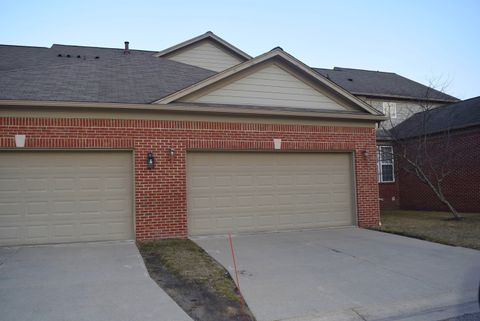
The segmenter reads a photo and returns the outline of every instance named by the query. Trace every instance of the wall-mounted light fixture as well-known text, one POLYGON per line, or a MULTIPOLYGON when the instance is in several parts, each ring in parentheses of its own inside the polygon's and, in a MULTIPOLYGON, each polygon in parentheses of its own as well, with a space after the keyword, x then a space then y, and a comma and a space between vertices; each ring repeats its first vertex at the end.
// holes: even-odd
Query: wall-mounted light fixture
POLYGON ((173 148, 169 148, 169 153, 171 157, 173 157, 175 153, 175 149, 173 148))
POLYGON ((154 168, 155 160, 152 152, 148 152, 146 160, 147 166, 148 169, 152 169, 154 168))
POLYGON ((368 150, 363 150, 362 153, 365 158, 368 158, 369 154, 368 150))

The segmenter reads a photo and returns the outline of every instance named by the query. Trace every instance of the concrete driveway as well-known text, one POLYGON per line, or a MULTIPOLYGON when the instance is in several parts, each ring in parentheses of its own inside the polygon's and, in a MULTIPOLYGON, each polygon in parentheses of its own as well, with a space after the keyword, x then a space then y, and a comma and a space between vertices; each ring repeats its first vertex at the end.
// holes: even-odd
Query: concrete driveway
POLYGON ((0 320, 70 321, 83 320, 93 321, 159 320, 186 321, 191 320, 173 300, 150 279, 139 253, 134 243, 126 241, 41 246, 7 247, 0 248, 0 320))
MULTIPOLYGON (((342 228, 313 231, 291 232, 238 236, 233 238, 240 275, 240 286, 246 300, 258 321, 291 320, 438 320, 465 313, 477 312, 476 293, 480 278, 480 251, 437 244, 399 236, 356 228, 342 228)), ((195 238, 194 240, 233 273, 231 253, 227 239, 223 237, 195 238)))

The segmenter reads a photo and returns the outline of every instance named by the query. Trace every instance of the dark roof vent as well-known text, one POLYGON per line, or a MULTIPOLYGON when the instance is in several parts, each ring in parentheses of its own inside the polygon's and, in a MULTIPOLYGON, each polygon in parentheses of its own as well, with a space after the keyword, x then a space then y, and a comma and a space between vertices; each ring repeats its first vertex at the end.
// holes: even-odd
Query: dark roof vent
POLYGON ((72 56, 69 54, 67 54, 66 57, 69 58, 72 56))
POLYGON ((349 81, 353 82, 353 79, 352 78, 348 78, 348 82, 349 81))
POLYGON ((95 59, 99 59, 100 57, 99 56, 95 56, 95 59))
POLYGON ((75 56, 78 58, 81 58, 81 56, 79 55, 75 56))
POLYGON ((124 49, 124 54, 130 54, 129 45, 129 41, 125 41, 124 44, 125 44, 124 49))
POLYGON ((58 54, 57 57, 62 57, 62 54, 58 54))

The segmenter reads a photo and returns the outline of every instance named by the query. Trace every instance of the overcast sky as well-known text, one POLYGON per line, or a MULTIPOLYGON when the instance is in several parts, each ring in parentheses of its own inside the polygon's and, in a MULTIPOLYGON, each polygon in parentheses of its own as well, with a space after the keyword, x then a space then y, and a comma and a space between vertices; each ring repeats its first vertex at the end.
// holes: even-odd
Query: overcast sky
POLYGON ((459 98, 464 99, 480 95, 480 83, 476 76, 480 74, 480 0, 455 0, 341 1, 337 0, 323 1, 280 0, 272 1, 227 1, 171 1, 121 1, 84 0, 72 1, 40 1, 0 0, 0 43, 49 47, 54 43, 109 47, 123 47, 123 41, 128 40, 132 49, 160 50, 210 30, 254 57, 278 45, 310 66, 331 68, 336 66, 396 72, 401 75, 426 84, 433 80, 439 83, 450 83, 447 92, 459 98))

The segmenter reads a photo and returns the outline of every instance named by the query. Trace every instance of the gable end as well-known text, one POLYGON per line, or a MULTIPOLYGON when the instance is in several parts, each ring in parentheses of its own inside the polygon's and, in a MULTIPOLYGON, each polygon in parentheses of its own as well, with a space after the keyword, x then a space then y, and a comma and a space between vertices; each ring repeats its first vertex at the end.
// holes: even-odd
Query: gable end
POLYGON ((301 78, 286 66, 277 62, 268 62, 251 69, 244 73, 226 80, 202 91, 197 92, 180 99, 179 102, 186 102, 231 105, 298 108, 305 109, 346 111, 347 110, 353 110, 347 106, 321 88, 315 87, 306 80, 301 78))
POLYGON ((243 62, 241 58, 231 53, 218 45, 216 42, 209 39, 205 39, 198 42, 163 56, 165 58, 210 70, 219 72, 243 62))

